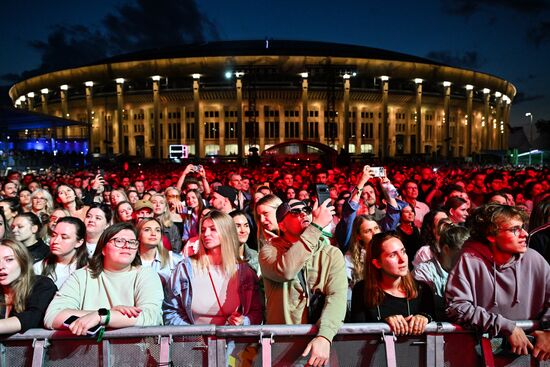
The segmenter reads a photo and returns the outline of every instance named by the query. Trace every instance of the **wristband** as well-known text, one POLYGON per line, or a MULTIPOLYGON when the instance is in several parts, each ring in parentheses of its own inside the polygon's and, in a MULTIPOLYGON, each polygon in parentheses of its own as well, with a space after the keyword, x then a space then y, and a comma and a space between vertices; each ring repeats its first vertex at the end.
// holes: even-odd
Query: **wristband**
POLYGON ((110 318, 110 310, 105 308, 101 308, 97 311, 100 317, 100 324, 104 326, 106 326, 109 324, 110 318), (105 316, 104 322, 103 320, 103 316, 105 316))
POLYGON ((329 238, 331 238, 333 237, 332 233, 324 231, 324 229, 319 225, 315 223, 311 222, 310 225, 316 228, 321 231, 321 234, 329 238))
POLYGON ((319 225, 313 222, 311 222, 310 225, 322 232, 323 232, 323 228, 319 225))

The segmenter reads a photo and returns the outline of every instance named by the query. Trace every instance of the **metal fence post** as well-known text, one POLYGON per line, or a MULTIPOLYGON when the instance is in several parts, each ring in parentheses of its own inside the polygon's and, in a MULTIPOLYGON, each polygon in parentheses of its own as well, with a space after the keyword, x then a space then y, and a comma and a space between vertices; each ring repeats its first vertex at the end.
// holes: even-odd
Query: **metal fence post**
POLYGON ((102 356, 102 367, 108 367, 111 365, 110 362, 110 344, 109 340, 105 339, 104 338, 101 342, 102 356))
POLYGON ((45 354, 46 348, 47 348, 49 344, 47 339, 34 339, 33 342, 33 352, 32 367, 42 367, 44 363, 45 354))
POLYGON ((439 334, 427 334, 426 337, 427 341, 426 350, 426 362, 428 366, 440 367, 444 367, 444 336, 439 334))
POLYGON ((271 345, 274 341, 272 333, 269 337, 264 337, 263 333, 260 333, 260 340, 262 351, 262 367, 271 367, 272 364, 271 345))
POLYGON ((171 362, 171 353, 172 335, 164 336, 160 335, 158 340, 159 340, 160 347, 159 356, 159 366, 170 366, 171 362))
POLYGON ((382 333, 382 339, 385 345, 386 363, 387 367, 397 367, 395 344, 396 337, 393 333, 388 335, 384 333, 382 333))

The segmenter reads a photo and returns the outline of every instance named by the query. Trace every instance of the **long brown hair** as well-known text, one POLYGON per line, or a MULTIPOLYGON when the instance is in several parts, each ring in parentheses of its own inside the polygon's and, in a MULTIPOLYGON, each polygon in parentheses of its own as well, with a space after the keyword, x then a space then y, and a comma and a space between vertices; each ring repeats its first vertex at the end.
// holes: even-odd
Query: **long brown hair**
MULTIPOLYGON (((364 285, 364 295, 365 303, 368 308, 372 308, 378 306, 382 303, 385 296, 385 293, 381 287, 380 284, 382 277, 382 270, 374 266, 373 260, 379 260, 382 253, 382 247, 385 242, 393 238, 401 240, 397 234, 393 231, 375 234, 372 239, 369 252, 368 250, 365 262, 364 285)), ((400 286, 405 293, 408 300, 416 298, 418 295, 418 289, 414 280, 410 272, 408 272, 406 276, 401 277, 401 282, 400 286)))
MULTIPOLYGON (((154 218, 150 218, 148 219, 144 219, 138 222, 137 227, 138 237, 137 235, 138 241, 142 230, 146 223, 152 222, 156 222, 159 226, 161 231, 158 242, 156 246, 157 252, 159 253, 161 260, 161 267, 165 267, 169 262, 170 257, 169 252, 163 245, 162 238, 162 231, 163 227, 159 220, 154 218)), ((141 242, 140 244, 140 250, 141 248, 141 242)), ((139 249, 138 252, 139 254, 139 249)))
MULTIPOLYGON (((12 249, 16 260, 20 267, 21 273, 18 278, 13 281, 10 286, 14 293, 13 304, 13 309, 17 312, 21 312, 25 309, 28 298, 30 295, 35 278, 30 254, 26 247, 21 242, 11 239, 4 239, 0 242, 0 246, 4 246, 12 249)), ((6 305, 5 297, 2 286, 0 288, 0 306, 5 309, 6 305)))
POLYGON ((352 285, 363 279, 364 274, 365 260, 365 251, 368 252, 367 245, 359 237, 362 224, 367 221, 375 221, 374 217, 369 215, 361 214, 356 217, 353 223, 352 228, 350 240, 350 245, 349 250, 353 266, 352 273, 352 285))

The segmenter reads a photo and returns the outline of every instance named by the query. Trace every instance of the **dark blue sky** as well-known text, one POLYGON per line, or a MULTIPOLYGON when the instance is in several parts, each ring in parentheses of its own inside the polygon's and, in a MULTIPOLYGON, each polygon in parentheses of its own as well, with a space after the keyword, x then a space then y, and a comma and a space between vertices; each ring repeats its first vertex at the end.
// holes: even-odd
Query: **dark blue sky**
MULTIPOLYGON (((312 40, 353 44, 381 48, 439 60, 457 66, 469 68, 498 76, 513 83, 519 92, 512 106, 511 125, 518 126, 528 123, 525 112, 532 112, 536 119, 550 119, 550 0, 469 0, 387 1, 383 3, 378 1, 276 0, 234 0, 230 1, 200 0, 196 5, 220 40, 261 39, 268 37, 278 39, 312 40)), ((116 14, 116 6, 127 2, 114 0, 58 0, 50 2, 33 0, 24 2, 4 2, 0 16, 0 43, 2 50, 0 61, 0 74, 19 73, 40 67, 42 54, 29 45, 31 41, 45 41, 56 25, 81 25, 98 32, 104 32, 103 20, 107 14, 116 14)), ((166 22, 184 24, 190 20, 172 15, 166 22)), ((191 0, 177 0, 182 5, 191 0)), ((157 20, 162 19, 164 14, 156 15, 157 20)), ((212 31, 204 37, 212 39, 212 31)))

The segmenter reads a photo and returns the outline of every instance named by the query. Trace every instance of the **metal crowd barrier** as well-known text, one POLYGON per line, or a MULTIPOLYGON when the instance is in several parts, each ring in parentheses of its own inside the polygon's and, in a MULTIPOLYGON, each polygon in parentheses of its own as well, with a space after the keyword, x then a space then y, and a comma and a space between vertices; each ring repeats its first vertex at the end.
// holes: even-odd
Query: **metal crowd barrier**
MULTIPOLYGON (((300 356, 317 330, 311 325, 264 325, 233 327, 199 326, 191 325, 176 327, 171 326, 120 329, 106 332, 102 341, 98 343, 93 339, 74 336, 67 331, 54 331, 35 329, 0 340, 0 366, 12 367, 21 366, 117 366, 213 366, 305 366, 308 358, 300 356)), ((427 326, 426 332, 421 336, 395 337, 386 323, 344 324, 333 341, 329 366, 432 366, 437 367, 460 366, 538 366, 537 362, 530 356, 519 356, 499 350, 494 341, 481 343, 479 335, 453 324, 433 322, 427 326), (499 352, 492 353, 491 347, 499 352)), ((517 325, 528 331, 536 326, 536 322, 522 321, 517 325)), ((539 364, 550 367, 550 363, 539 364)))

